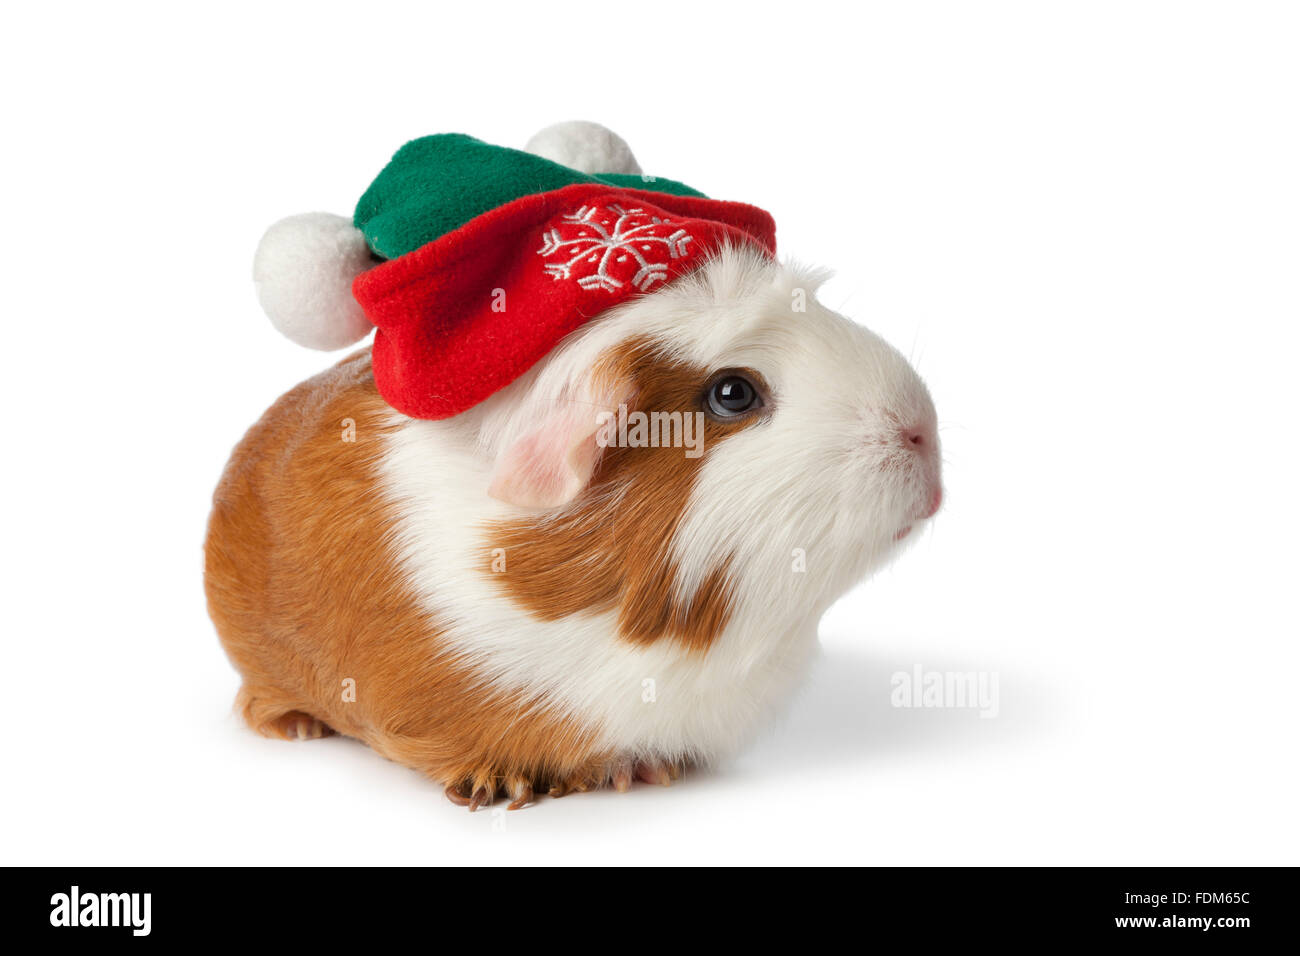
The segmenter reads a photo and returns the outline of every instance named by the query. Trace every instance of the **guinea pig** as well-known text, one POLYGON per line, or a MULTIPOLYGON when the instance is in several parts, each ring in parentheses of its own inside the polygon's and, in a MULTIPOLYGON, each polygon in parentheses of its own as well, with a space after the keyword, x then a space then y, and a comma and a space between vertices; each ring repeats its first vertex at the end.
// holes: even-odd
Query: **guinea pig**
POLYGON ((875 334, 826 308, 815 297, 819 278, 744 245, 723 244, 676 280, 616 305, 570 332, 526 373, 463 412, 438 420, 410 417, 384 401, 368 347, 283 395, 237 445, 216 491, 205 547, 207 603, 225 649, 243 679, 236 706, 255 731, 291 740, 343 733, 438 782, 451 800, 472 810, 502 795, 515 810, 541 795, 673 781, 687 768, 729 755, 789 696, 815 650, 817 621, 830 604, 898 552, 909 533, 936 514, 942 498, 936 415, 926 386, 901 354, 875 334))

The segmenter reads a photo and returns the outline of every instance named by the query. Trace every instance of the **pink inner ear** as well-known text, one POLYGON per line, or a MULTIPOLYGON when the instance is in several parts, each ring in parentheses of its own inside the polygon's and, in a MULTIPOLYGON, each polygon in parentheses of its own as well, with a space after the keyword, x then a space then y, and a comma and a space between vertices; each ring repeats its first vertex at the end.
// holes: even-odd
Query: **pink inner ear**
POLYGON ((490 496, 517 506, 537 508, 552 508, 569 502, 585 488, 593 473, 601 450, 596 440, 599 427, 594 411, 587 405, 556 414, 540 428, 517 441, 499 458, 488 492, 490 496))

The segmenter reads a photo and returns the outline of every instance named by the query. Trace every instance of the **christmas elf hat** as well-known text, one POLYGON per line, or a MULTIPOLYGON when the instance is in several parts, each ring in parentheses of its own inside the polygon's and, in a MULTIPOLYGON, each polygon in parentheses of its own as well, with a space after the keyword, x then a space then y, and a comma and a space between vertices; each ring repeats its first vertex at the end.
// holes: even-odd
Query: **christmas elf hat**
POLYGON ((442 419, 466 410, 522 375, 569 333, 613 305, 654 290, 692 270, 722 245, 748 243, 775 254, 774 224, 769 214, 753 206, 710 199, 680 182, 643 176, 625 143, 608 130, 590 123, 566 123, 543 130, 521 151, 493 146, 460 134, 431 135, 404 145, 361 197, 352 220, 320 212, 288 218, 269 228, 255 256, 254 274, 260 301, 277 328, 294 341, 313 348, 337 349, 354 343, 376 328, 371 359, 377 388, 389 405, 414 418, 442 419))

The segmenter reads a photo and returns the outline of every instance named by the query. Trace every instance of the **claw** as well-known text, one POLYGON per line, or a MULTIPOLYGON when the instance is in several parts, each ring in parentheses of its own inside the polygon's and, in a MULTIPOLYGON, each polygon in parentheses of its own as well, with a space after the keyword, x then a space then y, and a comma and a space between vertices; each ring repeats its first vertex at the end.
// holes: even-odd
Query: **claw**
POLYGON ((636 777, 646 783, 667 786, 672 783, 673 779, 668 765, 655 761, 637 763, 636 777))
POLYGON ((612 783, 615 789, 620 793, 628 791, 631 787, 633 776, 633 769, 631 763, 627 761, 623 761, 616 765, 613 770, 612 777, 612 783))
POLYGON ((470 812, 474 812, 481 806, 490 805, 495 795, 494 791, 485 785, 480 785, 474 792, 468 803, 470 812))
POLYGON ((333 729, 317 718, 296 712, 290 712, 278 720, 278 728, 282 736, 288 739, 307 740, 330 736, 334 733, 333 729))
POLYGON ((504 791, 512 800, 507 809, 511 811, 521 809, 534 801, 534 792, 532 788, 530 779, 520 774, 513 774, 506 777, 503 784, 504 791))
POLYGON ((457 785, 449 785, 444 792, 446 797, 454 804, 458 806, 468 806, 470 802, 469 798, 462 793, 457 785))

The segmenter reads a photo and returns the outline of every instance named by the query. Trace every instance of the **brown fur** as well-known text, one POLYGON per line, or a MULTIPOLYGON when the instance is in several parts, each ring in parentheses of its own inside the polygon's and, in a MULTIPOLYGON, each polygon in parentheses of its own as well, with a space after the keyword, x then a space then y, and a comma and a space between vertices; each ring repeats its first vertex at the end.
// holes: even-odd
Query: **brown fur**
POLYGON ((517 797, 530 786, 598 784, 611 755, 596 752, 591 730, 519 695, 490 691, 441 642, 438 625, 417 607, 389 548, 394 514, 377 493, 376 465, 392 415, 374 387, 368 351, 355 355, 284 395, 237 445, 216 492, 205 549, 208 607, 224 645, 244 681, 236 702, 246 720, 264 735, 297 736, 313 717, 339 732, 361 739, 383 755, 466 791, 502 788, 517 797), (345 418, 355 421, 355 442, 343 441, 345 418), (355 680, 355 702, 344 701, 344 679, 355 680))
MULTIPOLYGON (((730 559, 721 559, 688 605, 675 598, 677 570, 665 550, 684 514, 698 472, 710 448, 730 434, 762 420, 758 414, 727 422, 706 420, 702 457, 687 459, 682 448, 606 448, 588 491, 570 508, 540 520, 524 518, 502 522, 488 529, 483 567, 490 568, 493 548, 505 548, 510 573, 491 576, 512 598, 540 618, 551 620, 582 612, 617 610, 621 637, 638 645, 669 638, 694 651, 704 652, 725 627, 730 616, 732 595, 728 574, 730 559)), ((630 395, 629 410, 695 413, 709 370, 662 359, 650 341, 634 341, 603 361, 595 370, 596 380, 610 383, 596 393, 630 395)))

